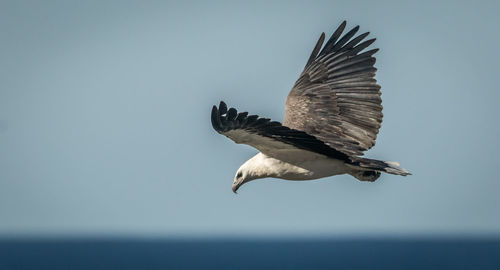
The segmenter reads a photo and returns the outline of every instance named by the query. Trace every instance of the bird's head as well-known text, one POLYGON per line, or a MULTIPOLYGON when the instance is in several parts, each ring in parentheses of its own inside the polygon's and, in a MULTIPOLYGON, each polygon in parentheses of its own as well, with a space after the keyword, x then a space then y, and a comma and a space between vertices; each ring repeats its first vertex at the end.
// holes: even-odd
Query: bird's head
POLYGON ((242 170, 240 169, 239 169, 236 174, 233 181, 232 187, 232 191, 236 194, 240 186, 243 185, 244 181, 245 180, 243 175, 244 175, 242 170))
POLYGON ((248 182, 256 179, 268 177, 270 176, 264 165, 262 161, 261 155, 258 154, 240 166, 235 175, 234 180, 232 186, 233 193, 237 193, 237 190, 244 184, 248 182))
POLYGON ((243 164, 238 170, 235 175, 234 180, 232 185, 232 189, 234 193, 237 193, 237 191, 241 185, 254 179, 256 178, 252 178, 251 175, 246 167, 244 165, 246 164, 243 164))

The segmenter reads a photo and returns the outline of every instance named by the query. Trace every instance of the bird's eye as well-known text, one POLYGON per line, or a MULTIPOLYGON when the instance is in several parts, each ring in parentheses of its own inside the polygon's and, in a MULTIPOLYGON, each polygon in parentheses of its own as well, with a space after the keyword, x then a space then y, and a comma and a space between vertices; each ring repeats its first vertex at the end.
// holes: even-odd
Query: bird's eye
POLYGON ((242 177, 242 173, 240 172, 237 173, 237 178, 241 178, 242 177))

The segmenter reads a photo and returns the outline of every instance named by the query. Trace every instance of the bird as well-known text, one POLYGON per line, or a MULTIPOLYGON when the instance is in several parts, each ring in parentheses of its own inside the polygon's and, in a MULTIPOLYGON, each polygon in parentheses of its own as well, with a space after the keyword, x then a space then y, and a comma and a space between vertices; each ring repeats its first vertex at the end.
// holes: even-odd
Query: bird
POLYGON ((324 45, 325 33, 321 34, 302 72, 287 96, 283 123, 255 115, 250 115, 246 112, 239 112, 234 108, 228 108, 225 102, 221 101, 218 107, 214 105, 211 112, 211 123, 216 132, 225 136, 239 144, 247 144, 259 150, 257 154, 241 165, 234 176, 232 187, 234 194, 244 184, 257 179, 274 178, 297 181, 318 179, 335 175, 348 174, 361 181, 373 182, 379 178, 382 172, 397 175, 406 176, 412 174, 395 162, 377 160, 362 157, 366 151, 374 146, 382 121, 381 88, 374 77, 377 70, 374 65, 377 59, 373 56, 379 48, 366 50, 376 39, 365 40, 369 32, 355 36, 359 29, 359 25, 343 34, 347 23, 344 19, 324 45))

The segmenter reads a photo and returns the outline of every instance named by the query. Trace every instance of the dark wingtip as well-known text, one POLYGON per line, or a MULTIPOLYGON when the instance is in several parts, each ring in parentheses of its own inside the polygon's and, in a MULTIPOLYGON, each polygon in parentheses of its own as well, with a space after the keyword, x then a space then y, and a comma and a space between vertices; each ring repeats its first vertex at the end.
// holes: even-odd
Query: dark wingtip
POLYGON ((227 113, 227 106, 225 102, 223 101, 221 101, 219 105, 219 109, 220 115, 222 115, 226 113, 227 113))
POLYGON ((318 55, 325 39, 325 34, 323 31, 315 46, 306 64, 305 68, 314 61, 314 60, 318 55))
POLYGON ((376 41, 376 38, 372 38, 370 39, 364 42, 368 43, 367 44, 366 47, 370 46, 372 44, 376 41))
POLYGON ((232 121, 236 119, 237 115, 237 110, 234 108, 230 108, 227 113, 227 119, 228 121, 232 121))
POLYGON ((215 105, 214 105, 212 109, 211 116, 211 122, 214 129, 218 132, 222 130, 222 124, 220 120, 220 115, 219 111, 215 105))
POLYGON ((242 112, 240 113, 239 113, 236 119, 236 120, 241 122, 242 121, 245 119, 248 114, 248 112, 242 112))
POLYGON ((344 30, 347 25, 347 20, 344 20, 339 26, 338 28, 337 26, 337 30, 341 29, 343 29, 339 31, 344 31, 344 30))
POLYGON ((319 54, 320 55, 324 55, 330 53, 336 42, 339 38, 344 30, 346 26, 346 20, 344 20, 337 28, 326 43, 325 45, 319 54))

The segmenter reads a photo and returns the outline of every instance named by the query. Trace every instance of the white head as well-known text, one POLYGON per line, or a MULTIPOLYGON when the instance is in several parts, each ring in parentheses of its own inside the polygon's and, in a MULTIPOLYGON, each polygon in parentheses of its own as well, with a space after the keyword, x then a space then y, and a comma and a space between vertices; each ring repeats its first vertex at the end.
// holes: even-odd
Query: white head
POLYGON ((267 163, 264 154, 259 153, 247 161, 242 165, 240 167, 237 171, 235 175, 232 187, 233 192, 236 193, 240 186, 250 181, 261 178, 272 177, 274 174, 269 170, 268 161, 267 163))

